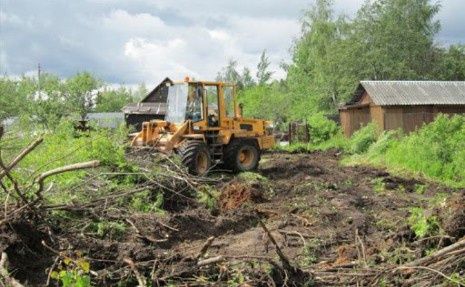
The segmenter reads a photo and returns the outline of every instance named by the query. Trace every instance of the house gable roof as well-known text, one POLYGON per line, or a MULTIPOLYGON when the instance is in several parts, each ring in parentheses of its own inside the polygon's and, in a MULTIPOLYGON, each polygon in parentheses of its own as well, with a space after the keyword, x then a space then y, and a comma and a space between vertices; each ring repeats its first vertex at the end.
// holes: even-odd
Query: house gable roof
POLYGON ((465 82, 461 81, 361 81, 355 92, 353 97, 347 104, 348 106, 358 104, 363 95, 364 91, 366 91, 375 105, 384 106, 422 105, 465 105, 465 82))
POLYGON ((147 102, 147 101, 152 95, 156 94, 157 91, 161 88, 168 83, 172 85, 173 83, 173 81, 169 78, 167 77, 158 85, 142 99, 141 102, 147 102))

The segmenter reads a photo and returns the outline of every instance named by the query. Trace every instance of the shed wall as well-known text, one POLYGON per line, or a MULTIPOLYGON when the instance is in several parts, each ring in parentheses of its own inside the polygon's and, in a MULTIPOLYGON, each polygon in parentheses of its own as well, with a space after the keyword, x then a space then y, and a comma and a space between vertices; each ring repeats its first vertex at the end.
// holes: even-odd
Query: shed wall
POLYGON ((349 109, 340 111, 341 119, 341 124, 343 128, 344 133, 346 136, 350 136, 357 130, 361 127, 367 124, 371 121, 370 107, 366 106, 367 107, 353 108, 349 109))
POLYGON ((379 130, 383 130, 384 128, 384 112, 382 107, 378 106, 372 106, 370 107, 370 111, 372 122, 373 122, 378 126, 379 130))
POLYGON ((404 106, 400 107, 383 107, 384 113, 384 130, 393 130, 401 128, 406 132, 411 132, 416 130, 424 124, 432 122, 440 114, 452 115, 457 114, 465 114, 465 106, 404 106))

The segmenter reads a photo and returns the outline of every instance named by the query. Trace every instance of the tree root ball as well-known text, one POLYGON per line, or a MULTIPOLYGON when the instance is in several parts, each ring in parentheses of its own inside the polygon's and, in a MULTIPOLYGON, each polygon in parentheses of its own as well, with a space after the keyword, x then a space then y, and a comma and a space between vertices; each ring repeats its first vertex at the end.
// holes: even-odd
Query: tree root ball
POLYGON ((447 200, 445 209, 442 213, 441 219, 442 223, 442 227, 447 234, 456 238, 462 238, 465 234, 465 193, 461 192, 453 195, 447 200))

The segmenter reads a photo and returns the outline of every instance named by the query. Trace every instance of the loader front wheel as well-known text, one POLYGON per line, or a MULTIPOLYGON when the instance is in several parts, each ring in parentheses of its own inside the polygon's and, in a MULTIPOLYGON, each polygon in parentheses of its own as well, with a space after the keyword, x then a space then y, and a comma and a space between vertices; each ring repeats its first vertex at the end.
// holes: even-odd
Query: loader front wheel
POLYGON ((188 141, 178 148, 178 153, 181 157, 183 165, 185 165, 188 169, 189 173, 196 175, 203 175, 207 173, 211 166, 211 159, 207 145, 203 142, 197 141, 188 141))
POLYGON ((225 148, 224 157, 224 166, 234 172, 238 172, 251 171, 257 169, 259 163, 260 157, 260 153, 256 143, 251 140, 245 140, 235 139, 225 148))

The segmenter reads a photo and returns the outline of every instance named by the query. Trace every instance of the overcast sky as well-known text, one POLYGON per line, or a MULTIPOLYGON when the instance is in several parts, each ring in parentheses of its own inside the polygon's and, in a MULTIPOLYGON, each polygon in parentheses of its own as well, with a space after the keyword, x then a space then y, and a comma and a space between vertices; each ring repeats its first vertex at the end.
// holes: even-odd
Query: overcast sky
MULTIPOLYGON (((284 72, 279 69, 279 64, 290 59, 289 48, 300 31, 299 21, 303 11, 311 5, 312 0, 140 0, 0 0, 1 7, 0 44, 0 73, 11 75, 31 73, 40 61, 44 70, 66 77, 83 70, 90 71, 108 83, 129 84, 145 83, 151 87, 166 75, 177 80, 189 75, 199 79, 213 79, 230 58, 238 60, 240 67, 247 66, 254 71, 261 52, 266 48, 277 78, 284 76, 284 72)), ((439 18, 443 26, 438 41, 443 44, 465 43, 465 0, 443 0, 439 18)), ((363 0, 336 0, 336 11, 351 16, 362 5, 363 0)))

